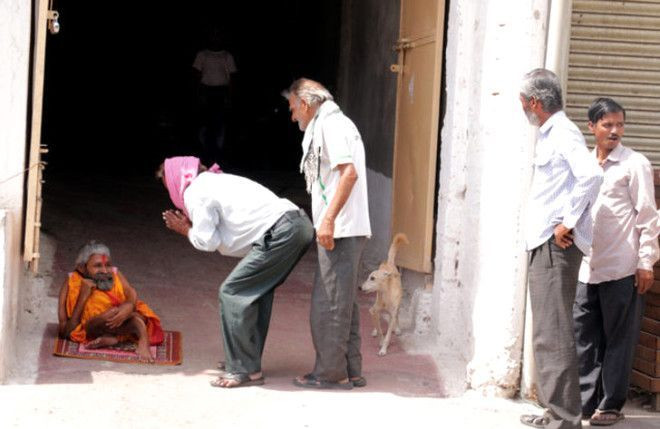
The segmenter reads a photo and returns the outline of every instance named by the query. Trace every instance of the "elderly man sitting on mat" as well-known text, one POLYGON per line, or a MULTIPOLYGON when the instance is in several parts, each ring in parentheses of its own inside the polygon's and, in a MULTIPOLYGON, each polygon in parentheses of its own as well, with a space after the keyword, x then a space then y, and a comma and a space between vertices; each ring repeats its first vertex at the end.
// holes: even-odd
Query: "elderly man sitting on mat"
POLYGON ((58 307, 59 335, 72 341, 85 344, 86 348, 99 348, 111 346, 123 341, 137 341, 136 352, 140 361, 153 363, 154 359, 148 346, 160 344, 163 340, 163 333, 158 316, 143 302, 137 299, 137 293, 124 276, 111 262, 109 249, 106 245, 92 241, 81 248, 76 261, 76 268, 68 276, 61 288, 58 307))

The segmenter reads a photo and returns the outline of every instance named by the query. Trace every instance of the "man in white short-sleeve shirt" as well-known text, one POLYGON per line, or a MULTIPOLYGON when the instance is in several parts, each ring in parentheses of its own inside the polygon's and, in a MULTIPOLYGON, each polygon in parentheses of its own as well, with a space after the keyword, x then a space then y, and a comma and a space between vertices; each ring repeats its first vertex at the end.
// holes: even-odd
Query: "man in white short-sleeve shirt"
POLYGON ((224 144, 227 122, 227 112, 231 103, 231 89, 233 77, 238 71, 232 54, 223 48, 223 41, 218 29, 210 31, 208 46, 197 53, 192 65, 197 83, 197 100, 200 118, 199 140, 202 146, 202 160, 209 164, 219 161, 221 150, 224 144))
POLYGON ((193 68, 200 73, 199 79, 201 84, 210 87, 225 87, 230 86, 231 74, 238 72, 232 54, 225 50, 218 50, 205 49, 198 52, 193 63, 193 68))
POLYGON ((320 159, 317 180, 310 180, 308 191, 312 196, 312 211, 315 227, 318 229, 328 213, 331 197, 336 194, 341 178, 341 166, 350 164, 355 168, 358 179, 341 210, 337 214, 334 220, 334 238, 338 238, 358 236, 370 236, 371 232, 368 214, 368 202, 365 161, 365 153, 360 134, 354 124, 345 116, 333 101, 329 100, 319 107, 318 115, 313 125, 320 124, 317 129, 306 134, 303 143, 303 159, 301 163, 301 170, 305 172, 305 161, 315 157, 320 159))
POLYGON ((312 295, 310 321, 313 341, 316 352, 316 363, 311 373, 294 378, 294 384, 301 387, 350 389, 367 385, 362 375, 359 326, 359 309, 357 303, 357 286, 358 267, 366 241, 371 235, 369 216, 364 144, 354 123, 342 113, 327 89, 317 82, 305 78, 296 80, 284 94, 288 100, 292 118, 303 132, 301 170, 304 174, 308 191, 311 195, 313 220, 318 242, 318 263, 312 295))

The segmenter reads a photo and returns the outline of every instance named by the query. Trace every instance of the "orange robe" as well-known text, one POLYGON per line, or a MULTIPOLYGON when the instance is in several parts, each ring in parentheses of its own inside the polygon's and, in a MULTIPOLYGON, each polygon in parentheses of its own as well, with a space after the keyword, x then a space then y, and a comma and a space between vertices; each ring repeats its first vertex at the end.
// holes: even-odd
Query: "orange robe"
MULTIPOLYGON (((86 303, 83 310, 80 323, 70 334, 70 339, 76 342, 83 343, 87 342, 85 327, 87 321, 126 301, 123 285, 115 270, 113 274, 114 282, 112 288, 108 291, 102 291, 95 288, 86 303)), ((151 345, 156 345, 162 343, 164 337, 159 318, 144 302, 138 300, 135 307, 135 311, 145 317, 149 341, 151 345)), ((76 272, 69 273, 68 286, 68 293, 66 299, 66 307, 67 317, 71 317, 79 295, 82 282, 82 278, 80 274, 76 272)), ((125 340, 130 339, 130 336, 119 336, 120 340, 125 340)))

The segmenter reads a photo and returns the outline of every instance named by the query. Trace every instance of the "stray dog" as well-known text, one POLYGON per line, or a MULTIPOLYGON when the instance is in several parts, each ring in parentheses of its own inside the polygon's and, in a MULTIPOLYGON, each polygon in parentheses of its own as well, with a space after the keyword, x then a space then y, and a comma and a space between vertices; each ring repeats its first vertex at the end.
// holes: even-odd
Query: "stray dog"
POLYGON ((387 353, 387 349, 390 342, 393 330, 397 335, 401 335, 398 326, 398 314, 402 296, 401 276, 395 264, 395 259, 398 248, 401 243, 409 244, 406 234, 400 233, 395 235, 389 249, 387 261, 381 263, 378 269, 372 272, 366 281, 361 285, 361 290, 368 293, 375 292, 377 293, 376 301, 369 311, 371 315, 375 327, 372 336, 378 336, 380 348, 378 355, 383 356, 387 353), (382 313, 387 313, 389 320, 387 332, 384 338, 380 320, 382 313))

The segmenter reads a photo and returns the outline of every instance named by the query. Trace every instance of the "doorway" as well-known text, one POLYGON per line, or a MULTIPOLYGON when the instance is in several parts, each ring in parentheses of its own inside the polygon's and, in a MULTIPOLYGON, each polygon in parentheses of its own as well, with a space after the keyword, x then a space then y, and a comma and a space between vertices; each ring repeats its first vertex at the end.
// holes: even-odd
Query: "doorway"
POLYGON ((233 55, 238 69, 224 146, 220 150, 220 164, 224 169, 294 171, 298 163, 300 135, 295 125, 290 123, 287 106, 280 93, 294 79, 304 75, 325 83, 332 92, 336 80, 340 3, 328 0, 310 3, 298 0, 260 4, 258 14, 250 3, 209 1, 193 2, 137 2, 121 10, 108 8, 107 3, 62 1, 55 4, 60 16, 61 32, 48 40, 44 101, 43 142, 49 146, 47 177, 81 170, 109 175, 150 175, 165 156, 186 154, 201 155, 192 66, 196 52, 205 46, 206 37, 211 29, 219 29, 223 36, 224 48, 233 55))

